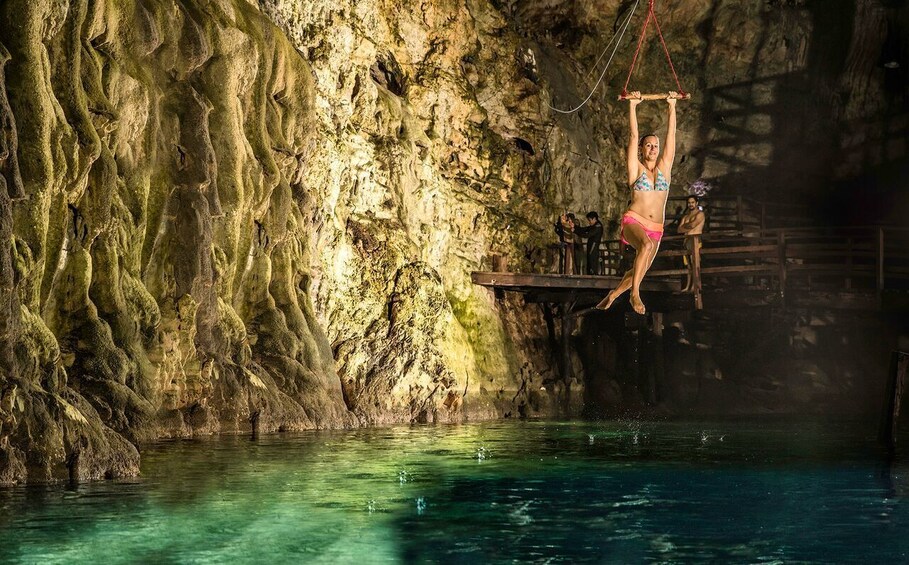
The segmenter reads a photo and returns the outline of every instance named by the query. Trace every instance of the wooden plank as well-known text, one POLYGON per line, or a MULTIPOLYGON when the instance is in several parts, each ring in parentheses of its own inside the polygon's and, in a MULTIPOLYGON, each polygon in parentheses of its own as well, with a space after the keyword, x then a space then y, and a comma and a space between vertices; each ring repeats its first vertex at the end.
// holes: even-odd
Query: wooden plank
POLYGON ((788 246, 793 254, 807 254, 825 252, 837 252, 845 254, 849 254, 852 250, 863 251, 875 251, 875 246, 870 243, 857 243, 851 246, 845 243, 837 242, 803 242, 793 242, 788 246))
POLYGON ((817 307, 830 309, 855 311, 859 310, 874 311, 879 309, 879 301, 875 292, 871 291, 861 292, 854 291, 850 292, 841 291, 837 292, 814 291, 791 292, 787 298, 794 307, 817 307))
POLYGON ((819 273, 846 274, 852 273, 874 275, 875 271, 874 266, 870 264, 866 265, 858 265, 856 264, 848 265, 844 263, 840 264, 808 264, 790 263, 787 267, 790 272, 804 272, 819 273))
POLYGON ((525 303, 530 304, 556 304, 573 302, 582 304, 591 303, 595 304, 601 300, 604 295, 604 291, 565 291, 556 289, 542 290, 529 289, 523 293, 525 303))
MULTIPOLYGON (((591 290, 610 290, 616 287, 622 278, 618 276, 565 275, 557 274, 537 274, 482 272, 472 272, 471 277, 473 283, 482 286, 512 290, 525 291, 529 289, 591 290)), ((657 281, 644 279, 641 286, 642 290, 663 291, 673 291, 679 288, 678 283, 670 281, 657 281)))
POLYGON ((877 253, 873 252, 848 253, 843 252, 819 251, 815 253, 809 253, 799 254, 787 253, 787 257, 791 259, 803 261, 809 261, 817 259, 821 259, 842 258, 844 262, 850 259, 865 260, 869 263, 873 263, 876 258, 877 253))
POLYGON ((701 274, 723 274, 730 275, 739 274, 751 276, 757 273, 763 273, 772 275, 778 273, 778 266, 775 264, 768 264, 764 265, 749 265, 731 266, 709 267, 702 267, 701 274))
MULTIPOLYGON (((704 245, 701 249, 701 254, 712 254, 717 255, 728 254, 732 255, 739 254, 761 254, 767 252, 776 252, 776 245, 752 245, 731 247, 709 246, 704 245)), ((657 256, 663 256, 665 252, 661 251, 657 256)), ((669 251, 676 251, 674 248, 669 251)))
MULTIPOLYGON (((712 260, 719 260, 740 261, 776 258, 775 246, 773 249, 756 253, 732 252, 728 253, 718 249, 701 249, 701 255, 709 255, 712 260)), ((680 257, 689 255, 688 250, 682 250, 672 249, 670 250, 660 251, 657 256, 657 260, 664 257, 680 257)))
MULTIPOLYGON (((771 237, 755 235, 733 235, 710 233, 701 234, 702 242, 709 243, 711 248, 717 247, 748 246, 752 247, 760 245, 776 245, 777 241, 776 236, 771 237)), ((614 252, 618 252, 621 248, 626 247, 618 240, 606 240, 601 243, 601 249, 607 249, 614 252)), ((687 236, 683 235, 664 235, 661 240, 663 242, 683 242, 687 236)))
POLYGON ((644 280, 646 280, 646 277, 654 277, 673 276, 684 275, 688 273, 687 269, 664 269, 662 270, 650 270, 646 275, 644 280))
MULTIPOLYGON (((605 294, 601 292, 585 291, 574 293, 551 291, 542 292, 530 291, 523 295, 526 304, 557 304, 572 303, 577 307, 572 312, 572 316, 583 316, 593 312, 602 312, 592 307, 602 300, 605 294)), ((650 312, 665 312, 690 310, 694 308, 693 295, 680 293, 678 288, 674 291, 642 291, 642 297, 650 312)), ((619 300, 619 304, 624 303, 623 310, 627 303, 628 294, 626 292, 619 300)))
POLYGON ((839 249, 837 250, 854 248, 867 249, 876 249, 876 243, 872 238, 850 238, 854 241, 850 247, 847 237, 837 237, 828 239, 814 238, 795 238, 794 236, 790 242, 792 249, 803 249, 807 250, 831 248, 829 249, 839 249))
POLYGON ((749 307, 758 307, 778 304, 780 301, 779 293, 771 290, 730 287, 722 289, 705 290, 703 294, 703 299, 709 306, 718 308, 749 307))
POLYGON ((701 254, 729 254, 752 253, 757 254, 767 252, 776 252, 778 246, 770 244, 772 245, 755 245, 724 247, 716 247, 712 246, 708 247, 703 247, 701 250, 701 254))
MULTIPOLYGON (((703 267, 700 271, 702 275, 720 274, 725 275, 732 275, 753 276, 760 273, 771 275, 777 273, 778 269, 775 264, 769 264, 767 265, 745 265, 725 266, 703 267)), ((647 277, 656 277, 684 275, 688 273, 687 269, 668 269, 664 270, 652 270, 647 272, 647 277)))

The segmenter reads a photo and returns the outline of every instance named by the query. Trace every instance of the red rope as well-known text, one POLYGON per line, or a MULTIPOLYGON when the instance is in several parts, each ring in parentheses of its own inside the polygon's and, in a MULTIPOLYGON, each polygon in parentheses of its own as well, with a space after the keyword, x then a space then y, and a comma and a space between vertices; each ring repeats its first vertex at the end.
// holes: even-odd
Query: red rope
POLYGON ((645 20, 634 56, 622 92, 622 96, 627 96, 628 92, 627 90, 631 77, 636 66, 646 33, 647 27, 652 19, 655 25, 661 43, 672 73, 678 87, 679 94, 685 94, 678 77, 673 64, 665 41, 662 35, 658 20, 654 11, 654 0, 649 0, 648 14, 645 20))
POLYGON ((653 0, 651 0, 651 9, 649 10, 642 29, 637 48, 634 54, 631 66, 622 91, 622 96, 626 96, 628 94, 627 89, 629 83, 637 61, 639 54, 641 50, 647 27, 650 21, 652 14, 652 4, 653 0))
MULTIPOLYGON (((677 85, 679 94, 685 95, 685 92, 681 85, 673 64, 665 41, 662 35, 658 20, 654 14, 653 18, 661 43, 672 73, 677 85)), ((651 0, 651 10, 652 12, 653 0, 651 0)))

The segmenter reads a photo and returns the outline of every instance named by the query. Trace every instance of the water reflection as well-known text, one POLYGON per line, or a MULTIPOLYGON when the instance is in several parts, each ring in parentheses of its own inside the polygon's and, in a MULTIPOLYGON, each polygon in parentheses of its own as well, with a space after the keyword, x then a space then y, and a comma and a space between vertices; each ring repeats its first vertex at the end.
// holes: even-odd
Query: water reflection
POLYGON ((147 447, 143 454, 143 476, 140 480, 0 491, 0 561, 57 562, 107 561, 220 562, 300 561, 341 562, 622 562, 647 560, 816 561, 905 559, 907 543, 900 534, 907 526, 905 466, 887 464, 868 434, 849 426, 804 423, 704 422, 627 422, 600 423, 517 422, 443 427, 408 427, 261 437, 256 441, 234 437, 162 443, 147 447))

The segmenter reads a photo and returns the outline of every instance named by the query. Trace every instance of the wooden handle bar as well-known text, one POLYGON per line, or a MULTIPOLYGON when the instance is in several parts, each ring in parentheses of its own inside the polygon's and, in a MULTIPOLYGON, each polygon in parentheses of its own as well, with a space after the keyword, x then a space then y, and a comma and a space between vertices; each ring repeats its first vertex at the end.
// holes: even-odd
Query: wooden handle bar
MULTIPOLYGON (((665 93, 643 94, 640 97, 641 100, 665 100, 673 97, 670 93, 665 93)), ((691 93, 686 93, 675 96, 676 99, 687 100, 691 98, 691 93)), ((618 100, 626 100, 632 98, 629 93, 628 95, 621 94, 618 96, 618 100)))

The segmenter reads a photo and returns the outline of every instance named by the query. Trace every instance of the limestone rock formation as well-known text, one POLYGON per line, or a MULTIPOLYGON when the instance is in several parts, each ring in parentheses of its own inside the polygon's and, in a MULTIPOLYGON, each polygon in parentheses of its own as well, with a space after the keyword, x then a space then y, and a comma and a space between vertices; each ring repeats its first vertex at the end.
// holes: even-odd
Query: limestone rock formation
POLYGON ((4 361, 1 447, 3 482, 47 479, 67 473, 77 478, 136 473, 138 460, 134 443, 161 436, 248 429, 277 430, 353 423, 346 409, 323 331, 314 317, 306 287, 309 272, 308 203, 316 199, 299 180, 313 137, 311 69, 284 37, 255 7, 245 3, 136 2, 8 2, 0 6, 7 89, 1 106, 4 123, 3 259, 4 361))

